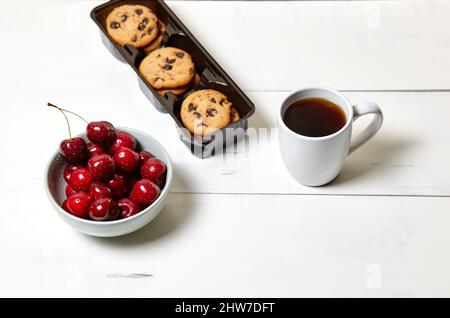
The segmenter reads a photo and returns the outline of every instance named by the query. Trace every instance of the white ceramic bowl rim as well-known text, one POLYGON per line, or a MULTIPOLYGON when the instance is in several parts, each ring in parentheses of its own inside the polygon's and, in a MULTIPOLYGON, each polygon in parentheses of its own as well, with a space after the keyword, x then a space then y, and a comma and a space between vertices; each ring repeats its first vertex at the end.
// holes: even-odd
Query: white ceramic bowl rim
MULTIPOLYGON (((124 223, 132 220, 141 216, 147 212, 158 202, 163 199, 167 191, 169 191, 170 186, 172 179, 172 167, 169 155, 163 146, 154 138, 146 133, 142 131, 131 128, 125 127, 116 127, 116 130, 124 130, 132 132, 136 132, 145 136, 153 141, 162 151, 166 156, 168 160, 164 162, 166 166, 166 180, 165 185, 157 199, 149 206, 142 210, 138 213, 130 217, 122 219, 111 221, 99 221, 89 220, 77 217, 66 211, 58 204, 53 196, 50 192, 47 177, 48 179, 49 171, 50 167, 56 157, 60 155, 58 149, 54 154, 47 163, 45 171, 45 189, 49 199, 54 201, 55 205, 61 212, 66 213, 68 217, 73 219, 78 222, 81 222, 87 224, 93 224, 101 226, 108 226, 108 225, 124 223)), ((82 137, 85 135, 82 132, 74 137, 82 137)))

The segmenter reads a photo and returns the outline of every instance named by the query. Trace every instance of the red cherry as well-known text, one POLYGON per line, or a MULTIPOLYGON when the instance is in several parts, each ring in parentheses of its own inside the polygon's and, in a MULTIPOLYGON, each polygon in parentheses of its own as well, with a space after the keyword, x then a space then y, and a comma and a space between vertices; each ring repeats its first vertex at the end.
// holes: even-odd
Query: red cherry
POLYGON ((61 206, 66 212, 71 212, 68 210, 67 203, 67 199, 65 200, 64 201, 61 206))
POLYGON ((87 125, 86 132, 87 138, 94 143, 97 143, 103 145, 109 145, 115 140, 116 136, 115 130, 114 126, 110 123, 106 121, 98 121, 96 122, 91 122, 87 125))
POLYGON ((74 194, 67 198, 67 210, 72 214, 78 217, 83 218, 87 218, 88 216, 88 211, 91 201, 91 196, 83 192, 79 192, 74 194))
POLYGON ((135 149, 137 145, 137 141, 136 140, 132 135, 128 133, 123 131, 120 131, 116 133, 116 138, 110 148, 109 151, 112 155, 118 150, 122 147, 124 147, 129 148, 133 150, 135 149))
POLYGON ((109 198, 101 198, 92 202, 89 208, 89 217, 96 221, 103 221, 114 220, 119 217, 121 211, 118 206, 116 202, 109 198))
POLYGON ((102 198, 112 198, 112 193, 110 189, 105 185, 99 182, 94 182, 90 185, 89 189, 89 193, 92 197, 94 200, 102 198))
POLYGON ((134 171, 139 165, 140 158, 139 157, 138 153, 128 148, 122 147, 116 151, 114 155, 114 161, 117 167, 121 169, 122 171, 126 173, 130 173, 134 171))
POLYGON ((164 188, 166 182, 166 178, 167 174, 163 174, 159 179, 157 183, 157 184, 160 188, 160 189, 164 188))
POLYGON ((107 185, 111 191, 112 193, 113 198, 118 199, 125 197, 128 193, 129 189, 130 186, 129 181, 126 177, 120 174, 115 174, 113 178, 112 179, 108 181, 107 185))
POLYGON ((164 175, 166 171, 166 166, 163 162, 156 158, 150 158, 141 165, 141 169, 140 170, 142 178, 147 179, 155 183, 159 184, 162 182, 164 175))
POLYGON ((83 138, 77 137, 72 138, 71 135, 70 123, 65 113, 68 112, 73 114, 81 118, 83 118, 77 114, 72 112, 61 108, 51 103, 47 103, 48 107, 53 107, 59 110, 64 117, 66 121, 68 129, 69 135, 69 139, 63 140, 60 144, 59 151, 63 158, 69 163, 74 165, 83 163, 87 160, 88 156, 87 145, 83 138))
POLYGON ((66 197, 68 197, 78 192, 74 190, 70 185, 71 184, 67 184, 65 191, 66 195, 66 197))
POLYGON ((147 151, 143 150, 139 152, 140 162, 141 164, 151 158, 154 158, 154 156, 150 153, 147 151))
POLYGON ((76 191, 87 191, 89 188, 89 186, 92 182, 92 177, 90 172, 85 168, 80 168, 72 172, 70 176, 69 183, 72 189, 76 191))
POLYGON ((104 154, 103 155, 99 155, 89 159, 88 164, 88 168, 92 176, 93 180, 100 181, 105 181, 111 178, 114 174, 114 166, 115 168, 114 162, 111 156, 104 154))
POLYGON ((88 141, 87 146, 89 154, 89 158, 90 158, 94 157, 98 155, 104 154, 104 152, 103 147, 98 144, 93 143, 88 141))
POLYGON ((156 200, 160 193, 160 188, 154 183, 149 180, 141 179, 134 184, 130 194, 130 198, 137 202, 139 204, 143 206, 148 206, 156 200))
POLYGON ((86 142, 80 137, 71 138, 63 140, 60 144, 60 152, 64 159, 69 163, 75 165, 84 163, 88 157, 88 152, 86 142))
POLYGON ((71 173, 78 169, 82 167, 83 166, 67 165, 66 165, 64 169, 63 174, 64 179, 68 184, 69 182, 71 173))
POLYGON ((141 207, 134 201, 129 198, 124 198, 120 200, 117 203, 121 211, 121 217, 123 218, 127 218, 132 216, 136 214, 141 211, 141 207))

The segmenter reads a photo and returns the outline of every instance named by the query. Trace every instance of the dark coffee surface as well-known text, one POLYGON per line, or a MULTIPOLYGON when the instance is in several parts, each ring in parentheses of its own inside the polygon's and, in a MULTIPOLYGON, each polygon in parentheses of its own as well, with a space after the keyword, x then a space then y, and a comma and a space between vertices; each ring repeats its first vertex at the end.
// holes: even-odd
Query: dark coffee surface
POLYGON ((329 135, 334 133, 341 129, 346 124, 346 116, 343 110, 339 106, 328 100, 320 98, 305 98, 307 99, 300 100, 290 105, 285 111, 283 119, 284 123, 293 131, 304 136, 313 137, 320 137, 329 135))

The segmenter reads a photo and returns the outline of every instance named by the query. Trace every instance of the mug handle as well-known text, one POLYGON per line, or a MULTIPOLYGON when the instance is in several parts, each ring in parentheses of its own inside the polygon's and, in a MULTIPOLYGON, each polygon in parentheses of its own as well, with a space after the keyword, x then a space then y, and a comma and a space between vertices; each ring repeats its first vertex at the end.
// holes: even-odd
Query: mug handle
POLYGON ((352 139, 350 146, 349 153, 350 154, 366 142, 376 134, 379 130, 383 122, 383 116, 382 112, 380 108, 377 104, 370 102, 364 102, 353 105, 353 121, 364 115, 370 114, 374 114, 375 116, 369 124, 359 135, 352 139))

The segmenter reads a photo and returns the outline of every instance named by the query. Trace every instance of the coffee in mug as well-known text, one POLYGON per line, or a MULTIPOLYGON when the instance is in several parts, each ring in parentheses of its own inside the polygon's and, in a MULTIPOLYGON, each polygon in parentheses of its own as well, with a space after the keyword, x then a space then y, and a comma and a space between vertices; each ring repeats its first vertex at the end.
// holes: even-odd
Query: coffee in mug
POLYGON ((278 113, 279 145, 281 156, 290 174, 300 183, 310 186, 318 186, 326 184, 334 179, 342 169, 346 157, 366 142, 377 133, 383 123, 383 115, 380 108, 373 102, 364 102, 353 104, 339 92, 332 89, 320 87, 313 87, 299 90, 289 95, 282 104, 278 113), (366 128, 356 136, 352 136, 352 125, 355 120, 367 114, 375 115, 366 128))
POLYGON ((347 119, 344 111, 341 107, 326 99, 315 97, 317 98, 307 98, 295 101, 292 105, 288 106, 284 114, 283 119, 287 127, 293 131, 301 135, 311 137, 320 137, 330 135, 340 130, 346 123, 347 119))

